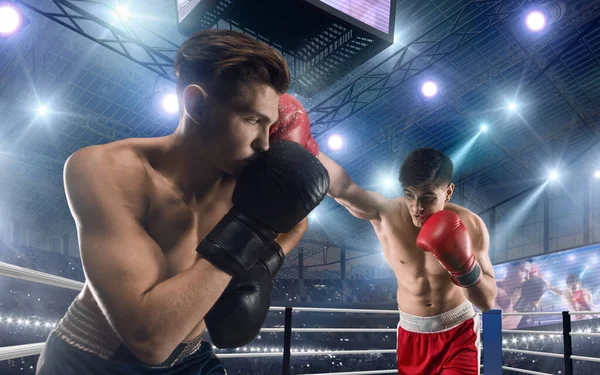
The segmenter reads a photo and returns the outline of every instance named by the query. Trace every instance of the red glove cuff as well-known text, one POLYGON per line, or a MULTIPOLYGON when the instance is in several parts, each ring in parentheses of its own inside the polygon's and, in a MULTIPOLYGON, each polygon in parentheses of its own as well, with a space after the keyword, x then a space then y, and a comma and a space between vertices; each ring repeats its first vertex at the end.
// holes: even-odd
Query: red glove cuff
POLYGON ((466 271, 462 272, 455 272, 451 273, 451 279, 453 283, 460 287, 467 288, 473 287, 477 285, 481 282, 482 274, 481 268, 474 259, 471 265, 466 271))

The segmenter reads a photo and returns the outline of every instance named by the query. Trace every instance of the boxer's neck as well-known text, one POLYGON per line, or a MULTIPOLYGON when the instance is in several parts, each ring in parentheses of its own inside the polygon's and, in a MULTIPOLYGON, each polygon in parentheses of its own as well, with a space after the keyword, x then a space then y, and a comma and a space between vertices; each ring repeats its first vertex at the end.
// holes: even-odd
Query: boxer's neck
POLYGON ((203 195, 217 188, 222 184, 224 180, 229 180, 228 176, 221 170, 214 165, 214 155, 209 155, 208 148, 198 142, 198 140, 180 132, 179 127, 176 132, 164 138, 165 142, 162 152, 162 159, 161 168, 165 173, 182 192, 187 196, 196 196, 203 195))

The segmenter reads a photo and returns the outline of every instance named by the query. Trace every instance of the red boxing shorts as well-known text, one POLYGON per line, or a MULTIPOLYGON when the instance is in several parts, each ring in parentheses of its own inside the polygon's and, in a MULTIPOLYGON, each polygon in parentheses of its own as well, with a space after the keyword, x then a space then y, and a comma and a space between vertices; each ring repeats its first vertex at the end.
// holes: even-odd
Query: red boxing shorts
POLYGON ((398 375, 479 375, 480 359, 480 317, 475 312, 470 302, 466 301, 459 306, 442 314, 429 317, 414 316, 400 311, 400 320, 398 326, 397 353, 398 375))

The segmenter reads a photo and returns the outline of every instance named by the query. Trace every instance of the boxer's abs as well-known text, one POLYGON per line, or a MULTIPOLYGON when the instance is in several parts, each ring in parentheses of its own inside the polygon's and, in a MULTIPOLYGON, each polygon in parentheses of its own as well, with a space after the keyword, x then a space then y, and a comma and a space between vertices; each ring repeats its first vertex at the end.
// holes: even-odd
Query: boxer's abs
POLYGON ((397 300, 400 310, 415 316, 431 316, 443 313, 459 306, 466 300, 463 290, 452 283, 449 274, 432 254, 423 251, 416 246, 417 230, 406 216, 399 212, 395 217, 394 222, 383 223, 375 229, 383 248, 384 256, 394 272, 398 283, 397 300))

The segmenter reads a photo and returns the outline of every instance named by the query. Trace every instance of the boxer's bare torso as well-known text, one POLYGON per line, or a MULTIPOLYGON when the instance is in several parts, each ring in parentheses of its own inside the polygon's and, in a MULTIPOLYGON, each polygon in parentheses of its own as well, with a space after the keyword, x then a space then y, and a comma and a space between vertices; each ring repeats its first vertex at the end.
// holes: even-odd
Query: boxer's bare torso
MULTIPOLYGON (((145 175, 143 179, 134 178, 128 186, 132 197, 139 197, 133 202, 138 208, 141 225, 163 252, 167 268, 163 270, 165 278, 170 278, 190 268, 200 258, 194 249, 232 206, 231 200, 235 181, 233 177, 225 178, 204 191, 191 196, 179 188, 170 176, 168 165, 161 164, 163 159, 164 138, 132 139, 94 147, 96 152, 104 156, 99 158, 107 163, 118 163, 134 170, 134 174, 145 175)), ((79 296, 82 303, 94 311, 100 312, 90 286, 87 282, 79 296)), ((184 341, 188 341, 202 334, 205 328, 203 320, 190 333, 184 341)), ((153 265, 149 265, 147 269, 153 269, 153 265)))
MULTIPOLYGON (((398 283, 397 300, 399 309, 411 315, 424 316, 430 316, 440 314, 462 304, 466 299, 463 289, 453 284, 448 273, 437 259, 430 253, 425 252, 416 246, 416 240, 420 229, 414 226, 409 212, 406 205, 403 201, 404 197, 398 197, 388 201, 385 211, 380 213, 380 219, 371 221, 378 238, 382 245, 384 256, 394 272, 398 283)), ((471 237, 477 236, 469 224, 471 218, 474 214, 464 208, 454 204, 446 203, 444 209, 457 213, 469 231, 471 237)))

